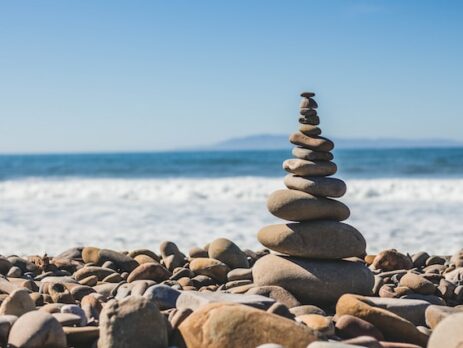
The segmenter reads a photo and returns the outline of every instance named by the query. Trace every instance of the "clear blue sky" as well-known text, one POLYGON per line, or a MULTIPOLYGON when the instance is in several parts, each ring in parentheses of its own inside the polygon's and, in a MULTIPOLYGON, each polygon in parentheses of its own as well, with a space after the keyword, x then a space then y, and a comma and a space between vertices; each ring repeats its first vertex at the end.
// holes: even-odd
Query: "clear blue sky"
POLYGON ((439 137, 463 140, 463 1, 295 1, 190 1, 118 1, 114 0, 46 1, 0 1, 0 152, 132 151, 165 149, 213 143, 231 137, 267 133, 289 133, 297 127, 298 92, 311 89, 316 92, 324 134, 335 137, 439 137))

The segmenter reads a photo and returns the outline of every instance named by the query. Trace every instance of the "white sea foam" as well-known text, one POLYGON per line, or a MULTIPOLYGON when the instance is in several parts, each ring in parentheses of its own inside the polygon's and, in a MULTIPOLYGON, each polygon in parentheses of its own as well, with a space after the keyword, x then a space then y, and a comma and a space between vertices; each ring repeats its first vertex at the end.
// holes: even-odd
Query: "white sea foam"
MULTIPOLYGON (((77 179, 54 180, 32 179, 0 182, 0 254, 47 252, 54 253, 72 245, 100 245, 120 249, 140 247, 156 248, 160 241, 168 239, 175 241, 183 248, 204 244, 216 237, 224 236, 232 239, 243 247, 256 248, 258 244, 255 238, 256 233, 263 225, 280 221, 267 212, 265 206, 266 197, 274 190, 283 187, 282 178, 237 177, 233 178, 207 179, 77 179)), ((392 247, 411 252, 423 249, 436 253, 450 253, 463 246, 463 179, 372 179, 368 180, 347 180, 348 192, 342 200, 351 208, 351 218, 347 221, 356 226, 366 237, 370 251, 374 252, 387 247, 392 247)))

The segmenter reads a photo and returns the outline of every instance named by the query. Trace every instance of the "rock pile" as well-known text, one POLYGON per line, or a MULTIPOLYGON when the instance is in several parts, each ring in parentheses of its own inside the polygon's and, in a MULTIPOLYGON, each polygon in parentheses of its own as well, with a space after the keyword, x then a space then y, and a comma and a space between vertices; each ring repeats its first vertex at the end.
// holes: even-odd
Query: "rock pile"
POLYGON ((338 171, 331 152, 334 147, 333 141, 321 136, 322 131, 318 126, 320 121, 317 111, 318 105, 313 98, 316 94, 304 91, 300 105, 299 131, 292 134, 289 139, 295 146, 292 152, 295 158, 284 161, 283 168, 289 173, 284 180, 287 189, 278 190, 270 195, 267 204, 268 210, 277 217, 294 222, 267 226, 259 231, 258 240, 262 245, 280 254, 265 256, 258 261, 253 269, 255 284, 262 286, 275 285, 283 287, 296 296, 298 300, 304 304, 318 304, 335 303, 342 294, 349 293, 369 295, 374 283, 373 275, 363 263, 343 259, 355 257, 359 258, 365 256, 366 242, 360 232, 353 227, 340 221, 346 220, 350 214, 349 207, 335 199, 343 196, 346 191, 346 185, 342 180, 330 177, 338 171))

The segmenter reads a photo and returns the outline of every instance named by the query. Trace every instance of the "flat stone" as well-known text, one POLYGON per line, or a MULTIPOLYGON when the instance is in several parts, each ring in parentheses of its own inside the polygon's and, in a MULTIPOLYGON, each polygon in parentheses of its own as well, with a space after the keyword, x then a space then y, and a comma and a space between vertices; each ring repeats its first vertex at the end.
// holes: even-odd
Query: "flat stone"
POLYGON ((227 280, 229 281, 242 280, 252 280, 252 269, 250 268, 236 268, 232 270, 227 274, 227 280))
POLYGON ((433 331, 429 339, 428 348, 459 348, 463 346, 463 313, 457 313, 447 317, 438 324, 433 331))
POLYGON ((318 105, 315 100, 310 97, 303 97, 300 102, 300 105, 299 105, 301 109, 304 108, 309 108, 314 109, 318 108, 318 105))
POLYGON ((326 138, 319 136, 307 136, 300 132, 292 133, 289 140, 292 144, 316 151, 327 152, 331 151, 334 147, 334 143, 330 140, 326 138))
POLYGON ((334 303, 342 294, 349 293, 354 293, 367 295, 370 294, 374 283, 374 278, 371 272, 367 267, 360 263, 341 260, 312 260, 278 256, 270 254, 259 259, 253 267, 253 273, 254 283, 258 286, 274 285, 283 287, 296 297, 303 304, 313 304, 317 305, 334 303))
POLYGON ((94 326, 88 326, 86 327, 63 327, 63 330, 66 335, 66 339, 69 346, 86 347, 92 347, 92 344, 98 340, 99 334, 99 328, 94 326))
POLYGON ((334 162, 326 161, 309 161, 301 159, 288 159, 283 162, 283 169, 290 173, 301 176, 324 176, 329 176, 335 174, 337 170, 337 166, 334 162))
POLYGON ((198 309, 198 308, 207 304, 216 303, 232 303, 241 304, 265 310, 275 303, 275 300, 271 298, 259 295, 239 294, 235 294, 219 292, 201 292, 181 291, 180 295, 177 299, 176 306, 178 310, 190 309, 194 311, 198 309))
POLYGON ((152 259, 156 261, 156 262, 160 262, 161 259, 159 255, 157 255, 154 251, 147 249, 137 249, 132 251, 127 255, 130 257, 135 259, 138 256, 142 255, 147 256, 152 259))
POLYGON ((347 294, 339 298, 336 307, 336 315, 339 317, 346 314, 354 316, 369 322, 379 329, 384 336, 389 341, 394 341, 410 343, 425 346, 427 341, 428 337, 417 329, 413 323, 385 309, 377 307, 371 302, 371 298, 355 295, 347 294))
POLYGON ((196 258, 190 261, 190 269, 195 273, 200 275, 204 275, 212 278, 224 284, 226 281, 227 274, 230 270, 228 266, 222 262, 218 260, 210 258, 196 258))
POLYGON ((300 302, 287 290, 279 286, 257 286, 250 289, 247 293, 249 295, 258 295, 268 297, 273 299, 289 308, 300 306, 300 302))
POLYGON ((270 213, 282 219, 293 221, 322 220, 330 220, 341 221, 347 219, 350 214, 349 208, 345 204, 328 198, 318 197, 300 191, 287 189, 289 190, 277 190, 270 195, 267 201, 267 207, 270 213))
POLYGON ((100 317, 100 336, 98 342, 98 348, 123 348, 127 347, 136 348, 154 347, 165 348, 168 346, 168 337, 165 319, 155 304, 155 303, 143 297, 137 296, 131 296, 120 300, 110 300, 104 307, 100 317))
POLYGON ((300 95, 301 97, 306 98, 311 98, 315 96, 316 94, 313 92, 302 92, 300 95))
POLYGON ((35 303, 29 295, 29 292, 25 289, 15 289, 1 304, 0 309, 0 315, 13 315, 19 317, 28 312, 35 310, 35 303))
POLYGON ((291 189, 305 192, 314 196, 325 197, 341 197, 345 194, 346 190, 346 184, 341 180, 336 178, 320 177, 308 177, 298 176, 293 174, 289 174, 285 177, 284 182, 288 189, 291 189))
POLYGON ((384 340, 383 334, 372 324, 367 321, 351 315, 346 314, 339 317, 336 322, 336 329, 337 335, 344 339, 353 338, 360 336, 369 336, 373 337, 379 341, 384 340))
POLYGON ((50 314, 44 311, 30 311, 16 320, 11 329, 8 340, 8 346, 22 348, 35 348, 39 347, 44 348, 63 348, 67 347, 66 338, 65 334, 59 322, 50 314))
POLYGON ((459 308, 444 306, 435 305, 431 305, 427 307, 425 312, 426 324, 429 328, 433 329, 444 319, 452 314, 459 313, 463 312, 463 309, 459 308))
POLYGON ((58 321, 61 325, 62 326, 80 326, 81 321, 81 317, 75 314, 69 313, 52 313, 53 317, 58 320, 58 321))
POLYGON ((127 279, 129 283, 133 282, 137 280, 152 280, 156 282, 161 282, 168 279, 172 275, 170 271, 157 262, 152 262, 150 263, 144 263, 140 265, 132 271, 127 279))
POLYGON ((181 293, 180 291, 173 288, 169 286, 162 284, 159 284, 148 287, 142 296, 156 303, 158 307, 162 310, 164 310, 176 307, 177 300, 181 293))
POLYGON ((280 224, 270 225, 263 228, 259 231, 257 237, 259 242, 269 249, 288 255, 308 258, 327 259, 340 259, 348 257, 359 256, 365 255, 366 242, 360 232, 350 225, 335 221, 321 220, 319 221, 310 221, 298 223, 280 224))
MULTIPOLYGON (((319 125, 320 123, 320 121, 319 116, 315 115, 305 115, 299 118, 299 122, 300 124, 315 125, 319 125)), ((300 111, 302 113, 309 113, 314 110, 306 109, 305 109, 300 111)))
POLYGON ((317 116, 317 110, 316 110, 312 108, 300 108, 300 115, 301 115, 305 117, 310 117, 317 116))
POLYGON ((131 272, 139 265, 134 259, 129 256, 113 250, 107 249, 100 249, 98 256, 98 264, 102 264, 107 261, 110 261, 114 263, 120 271, 125 272, 131 272))
POLYGON ((431 305, 430 303, 419 299, 390 298, 368 297, 363 297, 368 300, 371 305, 388 310, 389 311, 411 322, 415 325, 425 325, 425 312, 427 308, 431 305))
POLYGON ((180 324, 179 330, 188 348, 200 348, 204 347, 213 348, 231 348, 254 347, 270 342, 293 348, 306 348, 308 344, 317 339, 313 331, 306 326, 300 325, 289 319, 257 309, 237 304, 212 303, 204 306, 194 312, 180 324))
POLYGON ((333 159, 334 157, 332 153, 330 152, 325 152, 315 151, 301 147, 295 146, 292 151, 293 156, 300 159, 312 161, 329 161, 333 159))
POLYGON ((379 252, 381 253, 377 254, 372 264, 375 269, 379 269, 383 271, 404 270, 410 269, 413 267, 413 263, 410 257, 401 253, 394 249, 390 249, 379 252))
POLYGON ((436 293, 436 286, 430 281, 426 279, 420 275, 410 272, 409 272, 402 276, 399 282, 399 286, 403 286, 407 287, 417 293, 428 295, 436 293))
POLYGON ((322 131, 319 127, 313 125, 307 124, 301 124, 299 127, 299 131, 304 134, 308 136, 314 136, 321 135, 322 131))
MULTIPOLYGON (((97 266, 85 266, 80 269, 76 272, 74 274, 75 279, 78 281, 82 280, 91 276, 95 276, 97 277, 99 281, 101 281, 108 276, 116 273, 115 271, 109 268, 105 268, 97 266)), ((45 280, 41 282, 46 282, 45 280)))
POLYGON ((239 268, 249 268, 249 264, 247 259, 247 255, 234 243, 230 240, 225 238, 219 238, 211 242, 208 249, 208 254, 210 258, 216 259, 224 263, 232 269, 239 268))
POLYGON ((198 247, 193 247, 189 249, 189 254, 190 258, 206 257, 207 258, 209 256, 207 251, 202 248, 198 247))

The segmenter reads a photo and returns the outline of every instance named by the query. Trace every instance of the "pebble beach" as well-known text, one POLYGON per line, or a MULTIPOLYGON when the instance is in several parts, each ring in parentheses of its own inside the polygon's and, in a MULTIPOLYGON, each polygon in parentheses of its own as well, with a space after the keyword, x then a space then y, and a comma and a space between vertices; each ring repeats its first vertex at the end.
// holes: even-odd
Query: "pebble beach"
POLYGON ((463 253, 455 244, 448 253, 397 248, 380 248, 377 240, 373 252, 369 252, 369 239, 351 218, 351 210, 343 199, 349 184, 337 177, 338 169, 332 151, 335 145, 322 131, 314 92, 302 92, 298 116, 299 128, 288 138, 293 147, 292 157, 281 164, 288 176, 281 178, 282 187, 266 194, 269 221, 254 232, 255 248, 248 248, 232 238, 196 239, 196 246, 187 250, 181 247, 183 241, 162 241, 156 248, 118 249, 104 245, 104 240, 51 253, 25 255, 21 252, 0 256, 0 346, 15 348, 63 348, 68 347, 115 348, 172 347, 185 348, 215 347, 248 348, 338 348, 361 347, 375 348, 460 347, 463 341, 463 253))

